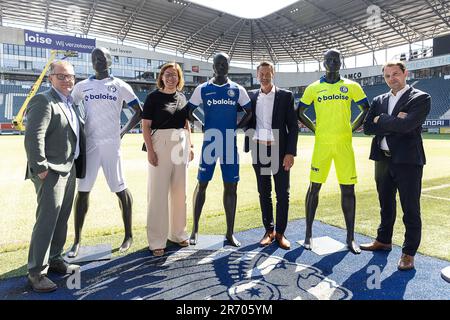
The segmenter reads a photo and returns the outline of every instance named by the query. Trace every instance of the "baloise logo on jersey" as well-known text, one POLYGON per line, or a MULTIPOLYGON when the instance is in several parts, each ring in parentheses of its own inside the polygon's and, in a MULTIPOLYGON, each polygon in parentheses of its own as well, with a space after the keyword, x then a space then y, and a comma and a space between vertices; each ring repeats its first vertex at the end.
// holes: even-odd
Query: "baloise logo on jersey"
POLYGON ((234 106, 236 105, 236 101, 229 99, 208 99, 206 103, 208 106, 217 105, 227 105, 234 106))
POLYGON ((340 94, 330 94, 332 95, 327 95, 319 96, 317 99, 318 102, 326 101, 331 100, 347 100, 350 98, 346 95, 340 94))
POLYGON ((94 94, 90 93, 92 94, 86 94, 84 98, 86 102, 89 100, 108 100, 117 101, 117 97, 109 93, 103 94, 104 93, 94 94))

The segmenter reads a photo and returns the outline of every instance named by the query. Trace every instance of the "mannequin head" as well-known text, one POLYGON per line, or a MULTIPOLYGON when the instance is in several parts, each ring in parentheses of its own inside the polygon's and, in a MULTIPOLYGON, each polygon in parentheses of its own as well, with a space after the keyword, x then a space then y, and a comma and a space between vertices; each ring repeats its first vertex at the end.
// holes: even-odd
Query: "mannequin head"
POLYGON ((214 83, 221 84, 225 83, 228 80, 227 75, 228 74, 230 58, 227 54, 223 52, 218 52, 220 53, 215 54, 213 61, 213 68, 215 76, 215 78, 214 83))
POLYGON ((110 52, 105 48, 101 47, 98 47, 93 50, 91 54, 92 58, 92 64, 93 68, 96 72, 96 77, 97 79, 101 79, 105 78, 109 76, 109 69, 112 63, 112 60, 110 52))
POLYGON ((326 70, 326 78, 328 82, 335 82, 339 80, 340 79, 339 74, 339 70, 341 66, 341 56, 340 52, 336 49, 329 49, 324 55, 324 60, 323 64, 326 70))

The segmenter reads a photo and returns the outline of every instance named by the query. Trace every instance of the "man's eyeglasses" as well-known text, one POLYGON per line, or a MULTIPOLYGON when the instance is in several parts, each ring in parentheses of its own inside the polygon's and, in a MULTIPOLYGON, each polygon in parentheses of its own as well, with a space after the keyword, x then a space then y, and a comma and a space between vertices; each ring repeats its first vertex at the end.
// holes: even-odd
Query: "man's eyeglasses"
POLYGON ((56 76, 57 79, 62 81, 63 80, 75 80, 75 75, 69 74, 50 74, 56 76))

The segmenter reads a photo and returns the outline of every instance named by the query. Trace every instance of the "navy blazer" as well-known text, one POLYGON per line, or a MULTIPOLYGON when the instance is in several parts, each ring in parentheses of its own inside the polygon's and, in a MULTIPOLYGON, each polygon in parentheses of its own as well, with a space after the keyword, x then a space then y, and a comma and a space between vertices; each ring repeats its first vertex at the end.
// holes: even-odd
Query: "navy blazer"
POLYGON ((382 94, 373 99, 369 112, 363 125, 365 135, 375 135, 372 142, 370 155, 370 159, 377 161, 383 158, 382 152, 380 146, 382 138, 386 136, 386 141, 390 151, 392 162, 399 164, 403 163, 407 164, 424 165, 426 161, 421 135, 422 129, 422 125, 430 111, 431 105, 431 98, 429 94, 414 88, 410 87, 401 97, 394 107, 391 115, 388 114, 389 93, 382 94), (408 114, 405 119, 397 118, 398 112, 404 112, 408 114), (380 116, 377 123, 373 123, 373 119, 377 116, 380 116))
MULTIPOLYGON (((296 156, 299 126, 298 125, 297 118, 294 107, 294 94, 290 91, 275 87, 275 94, 273 111, 272 116, 272 129, 278 129, 279 131, 278 141, 274 141, 279 145, 279 150, 280 156, 284 157, 287 153, 296 156)), ((248 128, 256 129, 256 104, 260 90, 258 89, 248 91, 251 101, 252 113, 252 117, 249 122, 248 128)), ((246 136, 244 150, 245 152, 249 152, 250 148, 249 136, 246 136)))

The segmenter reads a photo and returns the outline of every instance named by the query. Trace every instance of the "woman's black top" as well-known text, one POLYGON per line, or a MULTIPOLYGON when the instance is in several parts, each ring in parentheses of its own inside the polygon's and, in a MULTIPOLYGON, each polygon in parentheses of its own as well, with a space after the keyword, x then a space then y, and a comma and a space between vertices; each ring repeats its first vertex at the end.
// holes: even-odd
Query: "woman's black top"
POLYGON ((161 92, 158 89, 148 94, 143 107, 142 117, 143 119, 152 120, 151 129, 177 129, 185 127, 185 123, 188 118, 188 107, 186 106, 187 102, 186 98, 183 93, 179 92, 168 94, 161 92))

